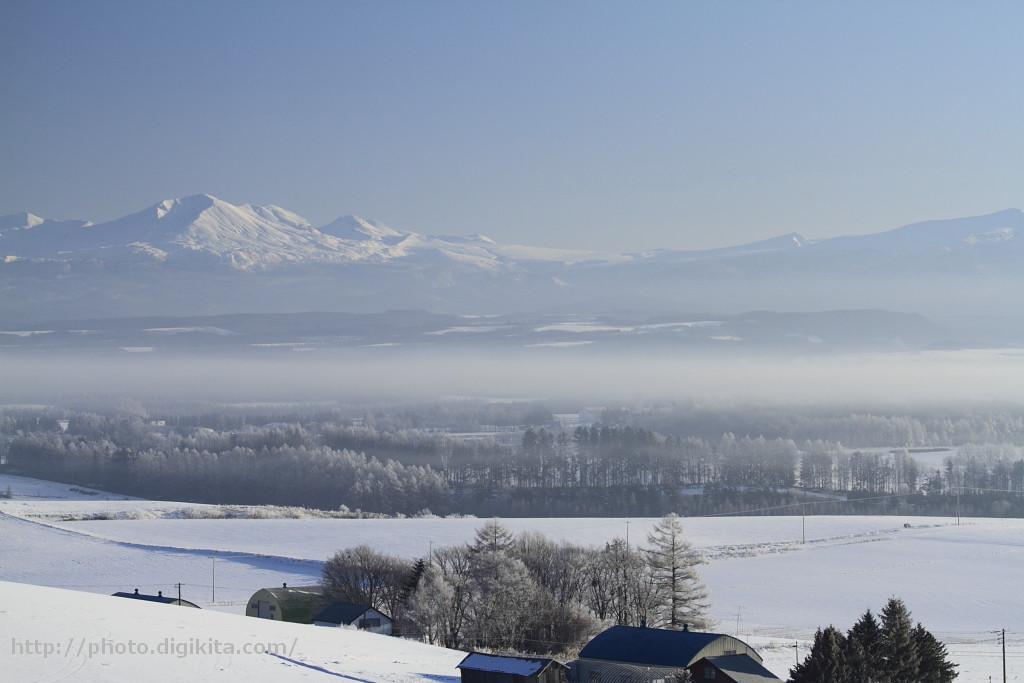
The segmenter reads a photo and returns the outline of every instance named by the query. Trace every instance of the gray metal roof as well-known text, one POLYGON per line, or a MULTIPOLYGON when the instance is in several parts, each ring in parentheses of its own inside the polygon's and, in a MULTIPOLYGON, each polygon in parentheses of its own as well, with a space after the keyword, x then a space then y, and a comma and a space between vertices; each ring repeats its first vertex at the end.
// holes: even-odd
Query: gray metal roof
POLYGON ((708 661, 739 683, 764 683, 781 680, 749 656, 743 654, 705 657, 702 661, 708 661))

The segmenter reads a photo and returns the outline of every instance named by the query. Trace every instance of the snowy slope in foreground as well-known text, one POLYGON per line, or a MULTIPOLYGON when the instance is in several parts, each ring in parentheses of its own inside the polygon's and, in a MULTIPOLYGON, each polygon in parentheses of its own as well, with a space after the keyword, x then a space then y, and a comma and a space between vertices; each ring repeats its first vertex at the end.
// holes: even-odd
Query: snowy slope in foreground
MULTIPOLYGON (((960 665, 960 682, 999 680, 1001 664, 993 630, 1007 629, 1011 680, 1024 680, 1024 672, 1014 665, 1024 661, 1024 584, 1020 571, 1024 542, 1024 520, 965 519, 961 526, 949 519, 905 517, 814 517, 800 517, 685 518, 686 535, 711 559, 701 572, 710 592, 718 631, 737 634, 760 650, 769 669, 784 677, 794 661, 794 642, 803 658, 816 628, 830 623, 846 631, 866 608, 877 612, 892 594, 904 598, 915 619, 948 644, 951 658, 960 665)), ((217 520, 161 519, 61 522, 61 516, 125 511, 133 505, 153 513, 179 510, 187 504, 112 500, 29 500, 21 497, 0 504, 0 534, 5 546, 0 556, 0 579, 105 594, 138 587, 144 592, 173 592, 175 583, 183 583, 183 596, 210 611, 229 612, 243 633, 251 621, 240 616, 247 598, 260 587, 316 583, 322 561, 336 549, 366 543, 387 552, 408 557, 424 556, 431 546, 469 542, 482 519, 339 520, 217 520)), ((511 519, 502 521, 516 533, 535 529, 553 538, 594 545, 629 534, 632 543, 643 543, 653 519, 511 519)), ((61 594, 61 605, 24 612, 9 607, 8 590, 0 589, 0 652, 8 653, 12 634, 36 619, 62 624, 53 615, 79 594, 61 594)), ((405 679, 389 670, 380 675, 341 658, 338 650, 330 660, 309 656, 316 666, 362 681, 422 680, 455 681, 455 671, 420 678, 416 668, 405 679)), ((81 678, 132 679, 132 671, 104 676, 90 674, 92 662, 66 662, 67 672, 83 666, 81 678)), ((93 632, 71 620, 63 625, 64 642, 93 632)), ((23 493, 59 494, 61 485, 27 484, 23 493)), ((107 632, 121 634, 120 616, 99 615, 107 632)), ((192 677, 202 679, 218 676, 219 660, 205 660, 210 669, 192 677)), ((171 625, 170 637, 189 637, 188 628, 171 625)), ((168 668, 168 678, 181 679, 185 674, 168 668)), ((16 478, 0 476, 0 490, 10 481, 16 478)), ((310 677, 327 675, 305 669, 310 677)), ((14 677, 34 681, 41 676, 14 677)))
POLYGON ((466 653, 353 630, 283 623, 58 589, 0 581, 0 646, 4 681, 284 681, 341 679, 351 681, 390 683, 458 683, 457 665, 466 653))

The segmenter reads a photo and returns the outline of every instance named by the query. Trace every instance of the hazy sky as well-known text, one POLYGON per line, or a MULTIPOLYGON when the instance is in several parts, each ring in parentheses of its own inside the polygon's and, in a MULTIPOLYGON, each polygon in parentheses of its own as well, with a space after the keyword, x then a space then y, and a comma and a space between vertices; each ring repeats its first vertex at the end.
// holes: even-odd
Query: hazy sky
POLYGON ((350 212, 401 228, 435 234, 485 233, 498 241, 591 249, 700 248, 742 243, 794 231, 813 237, 876 232, 918 220, 975 215, 1024 205, 1024 2, 1010 1, 624 1, 174 0, 2 0, 0 15, 0 215, 25 210, 48 217, 108 220, 167 199, 206 191, 231 203, 280 204, 319 225, 350 212))

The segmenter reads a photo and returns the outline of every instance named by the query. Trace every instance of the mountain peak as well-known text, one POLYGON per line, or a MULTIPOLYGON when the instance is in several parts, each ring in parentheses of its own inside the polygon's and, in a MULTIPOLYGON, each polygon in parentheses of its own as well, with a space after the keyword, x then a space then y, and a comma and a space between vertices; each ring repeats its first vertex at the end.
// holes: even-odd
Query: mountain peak
POLYGON ((0 231, 28 229, 44 223, 44 219, 37 216, 26 211, 22 211, 17 213, 0 217, 0 231))
POLYGON ((158 220, 170 213, 178 211, 183 211, 189 213, 199 213, 214 206, 219 203, 227 205, 211 195, 205 194, 197 194, 181 198, 165 200, 152 207, 156 214, 158 220))
POLYGON ((360 241, 372 240, 379 241, 389 237, 403 237, 407 234, 395 230, 384 224, 352 215, 347 215, 341 217, 329 224, 319 228, 319 232, 342 239, 360 241))

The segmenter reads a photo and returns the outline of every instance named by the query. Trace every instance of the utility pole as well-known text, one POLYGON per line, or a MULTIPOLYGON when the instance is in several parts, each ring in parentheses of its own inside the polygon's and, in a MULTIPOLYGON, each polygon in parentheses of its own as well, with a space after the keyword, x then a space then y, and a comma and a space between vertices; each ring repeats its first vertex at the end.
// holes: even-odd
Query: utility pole
POLYGON ((627 519, 625 523, 626 525, 626 538, 627 548, 629 545, 629 537, 630 521, 627 519))
POLYGON ((211 589, 211 603, 215 603, 215 565, 216 557, 211 555, 212 566, 211 589))
POLYGON ((805 544, 806 542, 806 536, 805 513, 805 503, 801 503, 802 528, 802 543, 805 544))
POLYGON ((1006 673, 1006 641, 1005 628, 1001 630, 1002 656, 1002 663, 1003 683, 1006 683, 1007 678, 1006 673))

